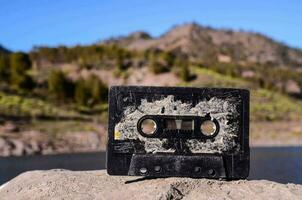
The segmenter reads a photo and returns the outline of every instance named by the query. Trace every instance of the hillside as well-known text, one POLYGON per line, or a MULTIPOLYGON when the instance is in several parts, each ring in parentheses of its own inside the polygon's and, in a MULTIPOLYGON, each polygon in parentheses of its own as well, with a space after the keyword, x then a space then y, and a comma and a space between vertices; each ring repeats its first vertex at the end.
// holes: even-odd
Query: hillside
POLYGON ((116 44, 123 47, 134 50, 159 49, 165 51, 174 51, 187 54, 191 59, 201 61, 209 61, 234 62, 247 65, 253 63, 268 64, 281 67, 287 67, 296 68, 301 70, 302 66, 302 50, 291 48, 279 42, 275 41, 270 38, 258 33, 239 31, 235 31, 223 29, 215 29, 208 27, 206 27, 193 23, 173 27, 171 30, 158 38, 152 38, 148 33, 142 32, 138 32, 131 34, 128 36, 107 40, 101 43, 110 44, 116 44))

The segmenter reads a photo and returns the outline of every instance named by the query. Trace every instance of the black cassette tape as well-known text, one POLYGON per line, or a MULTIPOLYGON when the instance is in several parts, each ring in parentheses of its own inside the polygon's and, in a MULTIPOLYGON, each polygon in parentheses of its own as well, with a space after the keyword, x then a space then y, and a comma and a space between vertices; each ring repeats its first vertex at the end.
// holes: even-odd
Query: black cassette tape
POLYGON ((137 86, 115 86, 110 88, 109 97, 109 117, 107 159, 107 172, 111 175, 126 175, 159 177, 178 176, 229 179, 236 179, 247 178, 249 171, 249 91, 243 89, 221 88, 144 87, 137 86))

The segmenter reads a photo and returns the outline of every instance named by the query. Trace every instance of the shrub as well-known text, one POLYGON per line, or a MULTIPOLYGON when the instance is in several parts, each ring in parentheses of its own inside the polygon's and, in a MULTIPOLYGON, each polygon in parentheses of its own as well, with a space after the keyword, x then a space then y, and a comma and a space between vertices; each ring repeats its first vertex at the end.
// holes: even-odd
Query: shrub
POLYGON ((75 95, 75 99, 76 103, 80 106, 87 106, 92 107, 98 104, 107 99, 108 89, 106 85, 97 77, 95 76, 91 76, 90 78, 86 80, 82 79, 78 80, 76 84, 75 95))
POLYGON ((176 60, 176 67, 180 68, 179 69, 179 73, 178 74, 181 79, 186 82, 191 80, 191 76, 188 64, 188 59, 186 58, 180 58, 176 60))
POLYGON ((169 71, 169 67, 165 66, 164 64, 159 62, 158 57, 156 54, 157 53, 151 52, 149 55, 149 59, 148 57, 149 63, 149 67, 151 71, 155 74, 159 74, 162 73, 167 72, 169 71))
POLYGON ((162 54, 161 52, 161 57, 165 63, 168 67, 172 67, 174 64, 175 59, 175 55, 173 53, 169 52, 163 52, 162 54))
POLYGON ((5 82, 9 81, 10 71, 10 64, 9 57, 7 55, 1 54, 0 57, 0 79, 1 81, 5 81, 5 82))
POLYGON ((49 76, 48 79, 48 89, 50 97, 58 101, 63 102, 64 102, 73 97, 74 93, 74 83, 67 79, 67 78, 63 72, 61 71, 52 71, 49 76))
POLYGON ((19 52, 11 54, 10 58, 10 62, 11 72, 10 81, 14 89, 16 89, 20 91, 25 90, 31 90, 34 86, 34 82, 32 78, 27 73, 29 72, 27 71, 31 69, 31 62, 29 57, 28 54, 22 53, 23 52, 19 52))
POLYGON ((89 93, 86 87, 86 84, 84 80, 82 79, 81 79, 77 81, 75 91, 75 100, 78 105, 83 106, 81 105, 86 105, 88 101, 89 97, 89 93))
POLYGON ((15 53, 11 54, 10 59, 10 64, 13 72, 18 73, 22 73, 22 74, 31 68, 31 62, 28 55, 24 53, 20 52, 15 53))

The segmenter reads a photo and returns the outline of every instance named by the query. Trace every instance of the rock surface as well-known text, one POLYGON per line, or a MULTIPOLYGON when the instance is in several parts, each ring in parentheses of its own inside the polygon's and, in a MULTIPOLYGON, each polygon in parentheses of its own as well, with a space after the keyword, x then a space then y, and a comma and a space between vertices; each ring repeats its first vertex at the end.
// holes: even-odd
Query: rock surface
POLYGON ((73 132, 67 132, 59 136, 55 139, 51 138, 48 134, 42 132, 36 131, 25 131, 17 133, 4 134, 0 134, 0 156, 6 157, 13 156, 36 155, 41 155, 64 153, 82 152, 86 152, 105 151, 105 146, 106 140, 105 129, 100 133, 91 131, 73 132))
POLYGON ((49 171, 33 171, 24 173, 4 185, 0 189, 0 196, 2 200, 9 199, 108 199, 112 200, 117 199, 142 199, 146 200, 151 199, 238 199, 250 199, 254 200, 261 199, 288 199, 293 200, 302 198, 302 185, 288 184, 281 184, 269 181, 261 180, 253 180, 249 181, 245 180, 233 181, 223 181, 203 179, 179 178, 142 179, 137 177, 108 176, 104 170, 98 171, 85 171, 79 172, 63 170, 51 170, 49 171))

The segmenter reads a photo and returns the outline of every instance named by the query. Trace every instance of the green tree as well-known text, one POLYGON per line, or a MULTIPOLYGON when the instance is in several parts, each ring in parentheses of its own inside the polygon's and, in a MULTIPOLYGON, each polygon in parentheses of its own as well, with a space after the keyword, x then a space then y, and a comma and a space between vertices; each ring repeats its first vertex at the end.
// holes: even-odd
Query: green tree
POLYGON ((75 98, 76 103, 81 106, 87 106, 92 107, 97 104, 101 103, 101 102, 106 100, 107 96, 108 90, 107 86, 96 76, 92 76, 85 80, 81 79, 76 83, 75 98))
POLYGON ((190 80, 190 72, 187 65, 182 65, 181 68, 180 76, 182 80, 187 82, 188 81, 190 80))
POLYGON ((63 72, 61 71, 52 71, 49 76, 48 79, 48 89, 50 97, 58 101, 64 102, 73 97, 74 93, 74 83, 67 79, 67 78, 63 72))
POLYGON ((23 52, 19 52, 11 54, 11 65, 12 71, 19 73, 23 73, 30 69, 31 67, 31 62, 29 57, 28 54, 22 53, 23 52))
POLYGON ((118 51, 117 49, 116 63, 118 70, 121 70, 122 71, 126 68, 124 64, 124 54, 123 50, 119 49, 118 51))
POLYGON ((79 80, 78 80, 76 84, 75 95, 75 100, 77 104, 81 106, 85 106, 87 104, 90 94, 89 96, 89 91, 87 89, 85 80, 81 79, 79 80))
POLYGON ((103 81, 98 78, 99 77, 93 76, 92 76, 90 80, 89 86, 90 84, 91 86, 91 93, 93 100, 95 103, 99 103, 101 101, 106 101, 107 99, 108 92, 108 88, 105 83, 101 82, 103 81))
POLYGON ((171 68, 174 64, 175 56, 174 57, 173 53, 169 52, 163 52, 162 54, 162 58, 166 64, 167 66, 171 68))
POLYGON ((149 57, 149 66, 150 70, 155 74, 158 74, 163 73, 169 71, 169 68, 158 61, 158 57, 156 53, 154 52, 150 52, 149 57))
POLYGON ((179 66, 179 76, 182 80, 186 82, 191 80, 191 76, 188 64, 188 59, 186 58, 179 58, 178 60, 177 58, 176 64, 178 68, 179 66))
POLYGON ((32 69, 31 68, 31 62, 29 57, 28 54, 22 53, 23 52, 19 52, 11 54, 10 59, 11 74, 10 79, 12 85, 15 89, 20 90, 29 90, 33 88, 34 84, 33 80, 32 80, 31 76, 28 75, 28 70, 32 69))
POLYGON ((10 66, 9 57, 7 55, 1 54, 0 57, 0 80, 2 80, 6 82, 9 81, 10 71, 10 66))

